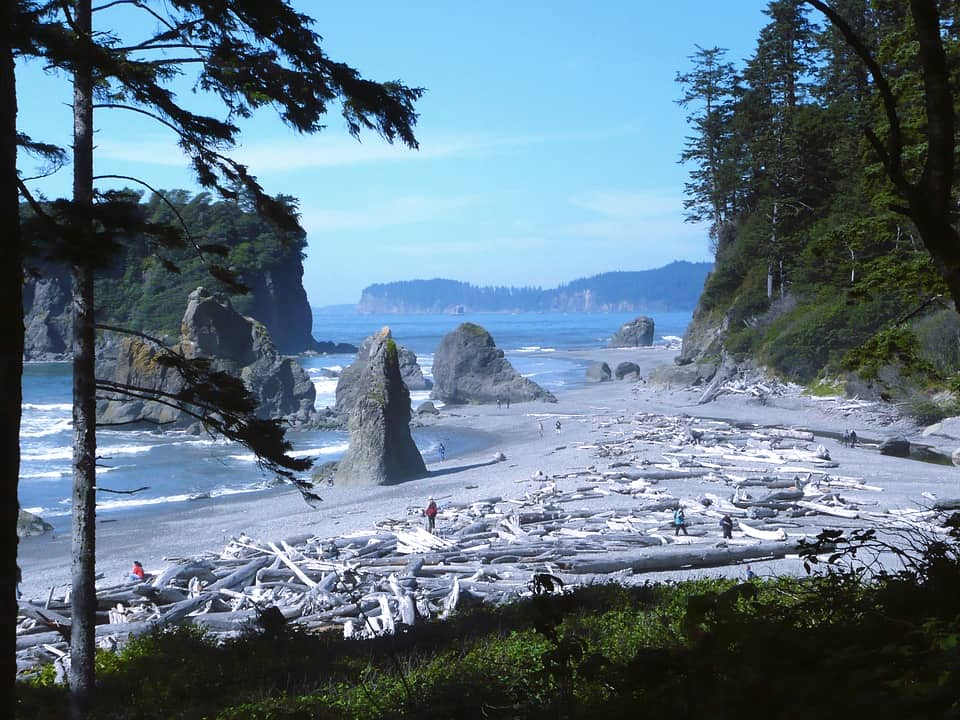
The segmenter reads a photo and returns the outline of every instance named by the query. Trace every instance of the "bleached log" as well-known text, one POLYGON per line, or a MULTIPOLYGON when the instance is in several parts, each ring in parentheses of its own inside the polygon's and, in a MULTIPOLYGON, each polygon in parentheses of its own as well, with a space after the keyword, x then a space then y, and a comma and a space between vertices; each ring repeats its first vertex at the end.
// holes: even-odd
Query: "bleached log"
POLYGON ((763 530, 744 523, 743 520, 739 520, 738 525, 743 534, 749 537, 765 541, 784 541, 788 538, 786 534, 782 529, 772 530, 763 530))
POLYGON ((784 542, 764 542, 748 545, 716 545, 703 543, 688 545, 673 545, 655 550, 578 557, 572 560, 563 571, 571 575, 605 574, 628 570, 638 573, 731 565, 747 560, 758 560, 766 558, 780 558, 799 551, 799 540, 784 542))
POLYGON ((302 582, 309 587, 314 587, 318 583, 309 577, 293 562, 289 556, 271 541, 268 545, 276 554, 283 564, 287 565, 302 582))
POLYGON ((797 506, 826 515, 851 519, 856 519, 859 515, 859 511, 855 509, 836 506, 816 502, 800 500, 796 504, 797 506))

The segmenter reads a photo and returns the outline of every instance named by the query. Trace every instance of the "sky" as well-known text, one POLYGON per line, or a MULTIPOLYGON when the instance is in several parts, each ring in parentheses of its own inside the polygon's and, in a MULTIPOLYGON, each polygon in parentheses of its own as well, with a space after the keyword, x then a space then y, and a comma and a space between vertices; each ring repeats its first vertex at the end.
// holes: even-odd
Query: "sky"
MULTIPOLYGON (((358 302, 362 289, 371 283, 442 277, 484 285, 551 287, 600 272, 657 268, 674 260, 711 261, 706 227, 683 222, 683 187, 689 169, 678 162, 688 129, 675 74, 688 70, 695 46, 727 48, 729 60, 739 64, 753 53, 766 2, 758 0, 602 0, 593 4, 568 0, 514 0, 335 3, 297 0, 297 9, 313 17, 327 54, 377 81, 397 80, 427 89, 417 106, 419 151, 389 145, 373 132, 353 140, 337 110, 330 114, 325 131, 315 136, 296 135, 267 108, 241 124, 243 138, 231 156, 247 164, 269 192, 297 196, 308 241, 304 283, 312 306, 358 302)), ((99 110, 96 115, 96 174, 140 175, 155 187, 198 189, 170 132, 124 111, 99 110)), ((65 79, 47 74, 38 63, 18 65, 19 127, 35 139, 70 144, 70 91, 65 79)), ((70 193, 70 167, 29 185, 52 199, 70 193)), ((179 98, 191 109, 213 113, 217 106, 185 84, 179 98)), ((137 30, 129 18, 107 11, 95 21, 97 29, 137 30)), ((35 166, 25 159, 21 172, 30 176, 35 166)))

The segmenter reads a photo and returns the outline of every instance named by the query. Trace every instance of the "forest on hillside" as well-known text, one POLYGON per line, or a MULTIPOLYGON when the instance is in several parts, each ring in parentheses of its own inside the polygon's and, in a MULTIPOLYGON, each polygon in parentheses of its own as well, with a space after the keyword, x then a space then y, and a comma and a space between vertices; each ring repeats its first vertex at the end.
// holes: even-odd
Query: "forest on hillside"
POLYGON ((675 261, 663 267, 649 270, 609 272, 575 280, 552 289, 536 287, 499 287, 479 286, 448 279, 414 280, 375 284, 364 289, 357 310, 363 313, 439 313, 455 311, 458 307, 473 312, 602 312, 690 311, 695 305, 706 276, 712 267, 712 263, 675 261))
MULTIPOLYGON (((915 18, 908 3, 897 0, 838 0, 830 5, 862 44, 859 55, 841 32, 808 2, 775 0, 764 10, 770 21, 761 30, 753 53, 742 64, 731 61, 718 33, 716 47, 695 47, 688 67, 677 73, 681 105, 688 110, 689 135, 681 157, 690 169, 685 204, 688 220, 709 223, 716 263, 697 308, 688 355, 751 357, 785 376, 806 382, 856 376, 889 397, 901 397, 922 387, 955 388, 960 358, 958 324, 941 260, 938 268, 912 215, 931 177, 931 159, 951 169, 955 158, 929 158, 930 101, 915 18), (704 328, 722 328, 722 344, 696 344, 704 328), (877 83, 878 75, 890 86, 886 101, 877 83), (865 54, 877 62, 872 70, 864 61, 865 54)), ((960 5, 940 2, 939 28, 951 89, 960 85, 960 5)))

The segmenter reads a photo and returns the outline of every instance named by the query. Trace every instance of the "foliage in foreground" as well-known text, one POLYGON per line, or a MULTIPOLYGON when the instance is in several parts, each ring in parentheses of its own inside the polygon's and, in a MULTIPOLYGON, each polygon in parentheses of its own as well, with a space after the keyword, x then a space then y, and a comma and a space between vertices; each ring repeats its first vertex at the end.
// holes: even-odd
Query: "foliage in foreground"
MULTIPOLYGON (((564 593, 546 576, 528 599, 504 608, 479 607, 447 622, 418 626, 396 636, 367 642, 345 641, 333 634, 313 636, 283 631, 259 634, 218 646, 197 629, 180 629, 139 639, 120 652, 99 655, 99 704, 93 719, 305 720, 309 718, 461 718, 628 717, 795 718, 799 717, 960 718, 960 565, 955 541, 926 540, 921 552, 908 551, 907 570, 867 577, 862 565, 801 579, 781 578, 742 583, 725 579, 628 588, 607 584, 564 593)), ((64 690, 40 680, 21 687, 20 718, 59 718, 66 702, 64 690)), ((833 530, 823 539, 849 551, 881 543, 871 533, 850 539, 833 530)))

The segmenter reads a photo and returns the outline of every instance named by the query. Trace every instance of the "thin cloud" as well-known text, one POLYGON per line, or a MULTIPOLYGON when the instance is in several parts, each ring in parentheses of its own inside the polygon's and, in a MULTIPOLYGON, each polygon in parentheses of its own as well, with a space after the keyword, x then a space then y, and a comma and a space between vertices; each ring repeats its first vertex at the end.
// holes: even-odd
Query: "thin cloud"
POLYGON ((308 234, 341 231, 374 229, 394 226, 409 225, 431 222, 479 203, 480 195, 464 195, 442 198, 419 195, 410 195, 393 198, 374 206, 350 210, 315 208, 303 209, 301 221, 308 234))

